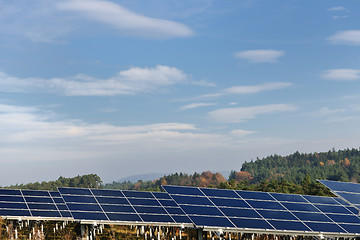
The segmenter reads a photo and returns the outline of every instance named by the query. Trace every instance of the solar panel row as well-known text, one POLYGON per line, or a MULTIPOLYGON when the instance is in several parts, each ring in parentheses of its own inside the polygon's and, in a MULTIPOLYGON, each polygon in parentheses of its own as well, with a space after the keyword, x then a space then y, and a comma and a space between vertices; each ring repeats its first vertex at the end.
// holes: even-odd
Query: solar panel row
POLYGON ((210 189, 204 188, 167 186, 162 186, 198 227, 219 227, 242 228, 311 232, 348 233, 360 233, 360 218, 355 214, 359 211, 337 198, 322 197, 299 195, 259 192, 210 189))
POLYGON ((43 191, 21 190, 4 189, 0 189, 0 216, 9 217, 21 217, 30 219, 33 218, 48 218, 63 219, 72 218, 71 214, 65 203, 58 192, 43 191))
POLYGON ((340 182, 325 180, 317 180, 321 183, 330 189, 334 194, 343 199, 354 206, 359 210, 360 210, 360 184, 347 182, 340 182))
POLYGON ((116 222, 149 223, 164 223, 177 225, 188 224, 192 224, 191 220, 186 215, 183 211, 168 194, 164 193, 154 192, 125 191, 117 190, 80 189, 69 188, 59 188, 59 191, 75 219, 82 220, 92 220, 116 222))

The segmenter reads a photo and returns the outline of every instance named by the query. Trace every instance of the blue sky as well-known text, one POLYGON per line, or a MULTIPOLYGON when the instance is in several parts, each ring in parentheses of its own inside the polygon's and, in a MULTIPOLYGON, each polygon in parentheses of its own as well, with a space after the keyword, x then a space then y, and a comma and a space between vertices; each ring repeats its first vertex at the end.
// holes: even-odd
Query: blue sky
POLYGON ((288 154, 295 151, 316 152, 360 146, 360 129, 358 125, 360 117, 360 2, 355 0, 343 1, 330 0, 308 1, 283 0, 223 1, 200 0, 196 1, 155 0, 151 1, 118 0, 10 1, 0 0, 0 162, 0 185, 56 179, 60 176, 70 177, 80 174, 97 173, 107 182, 136 174, 238 170, 243 162, 273 154, 288 154))

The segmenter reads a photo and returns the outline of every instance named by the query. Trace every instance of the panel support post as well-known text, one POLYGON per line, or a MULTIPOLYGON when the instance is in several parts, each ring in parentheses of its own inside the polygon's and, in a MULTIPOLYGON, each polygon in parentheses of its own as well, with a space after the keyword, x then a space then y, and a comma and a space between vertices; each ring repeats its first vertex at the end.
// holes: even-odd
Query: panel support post
POLYGON ((203 229, 199 229, 201 228, 197 229, 197 240, 203 240, 203 229))

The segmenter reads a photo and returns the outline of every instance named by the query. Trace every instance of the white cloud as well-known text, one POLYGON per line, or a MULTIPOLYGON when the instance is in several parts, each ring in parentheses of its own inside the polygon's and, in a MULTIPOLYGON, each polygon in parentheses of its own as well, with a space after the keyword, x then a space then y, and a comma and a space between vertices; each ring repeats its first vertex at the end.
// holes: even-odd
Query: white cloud
POLYGON ((246 136, 257 132, 245 130, 239 129, 237 129, 232 131, 231 130, 230 134, 235 137, 240 138, 242 138, 246 136))
POLYGON ((284 51, 275 50, 269 49, 265 50, 251 50, 239 52, 235 53, 235 57, 238 58, 244 59, 254 63, 270 62, 269 63, 277 62, 277 59, 285 55, 284 51))
POLYGON ((143 16, 133 12, 113 2, 96 0, 69 0, 58 2, 57 6, 59 10, 68 11, 72 11, 81 15, 82 16, 92 20, 108 24, 120 30, 126 34, 145 37, 158 38, 188 37, 194 35, 194 33, 190 28, 183 24, 167 20, 143 16))
POLYGON ((281 112, 295 111, 296 107, 292 105, 286 104, 270 104, 268 105, 264 105, 248 107, 232 108, 225 108, 216 110, 208 113, 208 117, 212 120, 217 122, 230 123, 236 123, 255 118, 259 115, 264 114, 268 114, 272 113, 281 112))
POLYGON ((329 8, 326 10, 331 11, 345 11, 348 9, 342 6, 336 6, 334 7, 329 8))
POLYGON ((360 79, 360 70, 356 69, 332 69, 325 71, 325 73, 321 76, 325 79, 343 81, 351 81, 360 79))
POLYGON ((152 92, 162 87, 184 82, 188 79, 187 75, 180 70, 174 67, 158 65, 153 68, 146 68, 134 67, 120 72, 116 75, 107 79, 99 79, 80 74, 79 75, 67 78, 53 78, 49 79, 33 78, 25 78, 23 79, 10 76, 4 73, 0 72, 0 92, 53 92, 73 96, 101 96, 124 95, 135 94, 143 92, 152 92))
POLYGON ((328 38, 328 42, 329 41, 334 44, 356 45, 360 45, 360 30, 348 30, 346 31, 341 31, 336 33, 332 36, 328 38))
POLYGON ((266 83, 258 85, 248 86, 235 86, 225 89, 223 92, 227 94, 251 94, 258 93, 264 91, 274 90, 286 88, 292 86, 292 83, 286 82, 273 82, 269 83, 266 83))
POLYGON ((180 110, 185 110, 197 108, 202 107, 211 106, 218 105, 215 103, 192 103, 181 107, 180 110))
POLYGON ((335 20, 339 19, 343 19, 348 18, 348 15, 343 15, 339 16, 333 16, 332 18, 335 20))

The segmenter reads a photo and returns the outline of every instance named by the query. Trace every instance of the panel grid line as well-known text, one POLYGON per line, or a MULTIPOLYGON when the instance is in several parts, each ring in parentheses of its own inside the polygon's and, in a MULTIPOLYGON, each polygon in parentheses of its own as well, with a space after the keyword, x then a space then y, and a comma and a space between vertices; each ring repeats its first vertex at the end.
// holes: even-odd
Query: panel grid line
POLYGON ((127 196, 126 196, 122 190, 119 190, 124 196, 127 201, 129 204, 133 209, 138 216, 141 220, 143 222, 145 222, 143 219, 132 204, 129 200, 127 196))
POLYGON ((32 211, 31 211, 25 198, 22 192, 22 190, 20 190, 20 192, 28 209, 28 210, 30 214, 32 218, 33 216, 32 211))
POLYGON ((110 219, 104 210, 101 205, 98 201, 94 194, 90 188, 88 188, 95 200, 99 206, 106 217, 110 222, 110 219))

